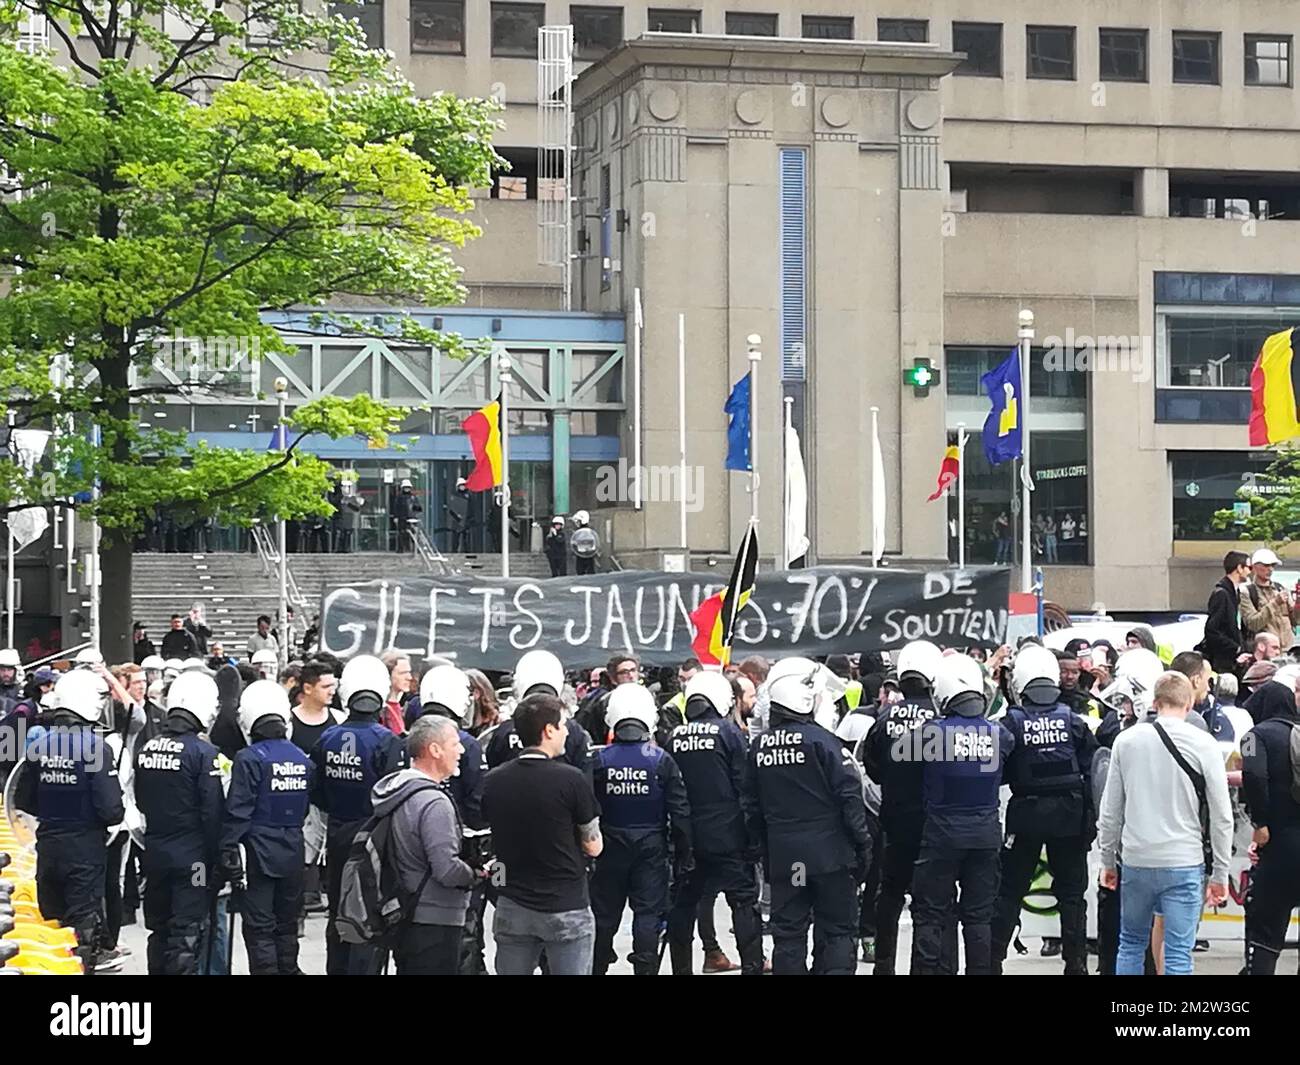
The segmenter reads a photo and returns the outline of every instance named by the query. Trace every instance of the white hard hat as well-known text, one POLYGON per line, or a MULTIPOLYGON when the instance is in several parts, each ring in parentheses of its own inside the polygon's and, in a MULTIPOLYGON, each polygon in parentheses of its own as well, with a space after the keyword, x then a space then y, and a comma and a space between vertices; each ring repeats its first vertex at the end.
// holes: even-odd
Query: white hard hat
POLYGON ((389 669, 379 658, 369 655, 360 655, 349 660, 344 666, 339 681, 339 697, 344 708, 351 710, 354 697, 361 695, 371 696, 369 700, 364 699, 354 708, 363 713, 377 713, 383 706, 391 687, 391 677, 389 669))
POLYGON ((161 672, 165 667, 166 663, 160 655, 152 654, 145 657, 141 663, 141 667, 147 671, 157 671, 161 672))
POLYGON ((800 657, 790 657, 778 661, 770 671, 765 685, 770 703, 800 717, 812 717, 817 707, 824 683, 821 673, 824 667, 808 658, 800 657))
POLYGON ((517 699, 522 699, 534 686, 543 685, 549 686, 557 697, 563 691, 565 680, 563 667, 559 659, 551 652, 544 650, 532 650, 525 653, 517 662, 513 675, 513 693, 517 699))
POLYGON ((103 677, 88 670, 70 670, 62 675, 56 683, 53 692, 55 708, 69 711, 91 724, 103 721, 108 707, 108 687, 103 677))
POLYGON ((629 720, 636 720, 651 732, 654 728, 658 715, 653 695, 645 688, 638 684, 627 683, 618 686, 610 694, 606 701, 605 720, 606 727, 611 730, 615 729, 619 723, 629 720))
POLYGON ((0 651, 0 667, 4 667, 21 668, 21 663, 20 656, 16 649, 12 648, 5 648, 0 651))
POLYGON ((178 676, 167 692, 167 710, 169 714, 179 710, 187 711, 197 719, 203 732, 209 731, 217 718, 219 695, 215 680, 204 672, 190 671, 178 676))
POLYGON ((1252 565, 1261 564, 1276 566, 1281 564, 1280 558, 1270 549, 1265 547, 1257 550, 1252 554, 1250 561, 1252 565))
POLYGON ((574 522, 580 524, 585 524, 589 523, 590 517, 589 513, 585 510, 578 510, 573 515, 574 522))
POLYGON ((942 658, 933 685, 934 700, 937 708, 942 712, 955 699, 963 695, 974 694, 979 696, 980 701, 977 713, 965 714, 961 716, 981 716, 987 700, 983 670, 975 660, 964 654, 956 654, 942 658))
POLYGON ((914 640, 905 645, 898 654, 896 665, 896 671, 900 680, 909 673, 920 676, 931 687, 934 683, 939 664, 943 657, 941 649, 928 640, 914 640))
POLYGON ((685 689, 685 698, 688 703, 694 696, 700 696, 706 699, 721 716, 726 716, 731 709, 734 702, 734 694, 729 680, 722 673, 700 670, 689 680, 685 689))
POLYGON ((428 669, 421 680, 419 695, 421 710, 434 703, 445 708, 462 724, 467 723, 472 703, 472 687, 468 676, 462 669, 450 664, 441 664, 428 669))
POLYGON ((291 712, 288 694, 278 683, 268 680, 260 680, 248 685, 241 695, 238 712, 239 726, 247 742, 251 743, 251 733, 253 728, 260 720, 269 716, 278 717, 285 722, 286 726, 291 723, 291 712))
POLYGON ((104 664, 104 658, 102 654, 98 649, 91 647, 86 647, 77 653, 74 660, 74 664, 80 666, 90 666, 104 664))
POLYGON ((1012 691, 1017 700, 1021 699, 1026 688, 1036 681, 1049 683, 1058 689, 1060 685, 1059 661, 1051 650, 1036 644, 1026 644, 1016 652, 1012 673, 1012 691))

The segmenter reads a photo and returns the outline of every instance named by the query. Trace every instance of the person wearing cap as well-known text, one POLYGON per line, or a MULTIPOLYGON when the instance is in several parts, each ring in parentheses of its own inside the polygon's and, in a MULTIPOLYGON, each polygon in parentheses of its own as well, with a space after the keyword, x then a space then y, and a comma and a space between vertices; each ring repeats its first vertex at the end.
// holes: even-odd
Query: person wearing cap
POLYGON ((1282 562, 1273 551, 1267 548, 1260 548, 1250 558, 1252 578, 1238 589, 1242 632, 1248 639, 1266 631, 1274 633, 1282 647, 1290 647, 1294 640, 1294 625, 1300 616, 1291 594, 1286 588, 1272 580, 1273 568, 1282 562))
POLYGON ((565 534, 565 520, 563 516, 556 515, 552 520, 551 526, 544 540, 544 551, 550 566, 552 577, 566 576, 567 572, 567 538, 565 534))
POLYGON ((409 479, 403 479, 395 496, 391 508, 391 514, 396 536, 396 552, 401 553, 407 550, 408 530, 418 514, 422 513, 423 508, 418 498, 414 495, 412 483, 409 479))
POLYGON ((136 620, 133 625, 132 637, 133 651, 133 661, 137 664, 141 664, 146 657, 157 653, 154 643, 148 639, 145 623, 136 620))

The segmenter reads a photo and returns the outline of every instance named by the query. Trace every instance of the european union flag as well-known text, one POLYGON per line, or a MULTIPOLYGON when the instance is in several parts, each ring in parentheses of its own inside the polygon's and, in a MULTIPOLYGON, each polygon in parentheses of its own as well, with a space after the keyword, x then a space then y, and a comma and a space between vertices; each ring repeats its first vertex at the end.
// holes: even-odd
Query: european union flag
POLYGON ((981 385, 993 404, 982 429, 983 448, 990 465, 997 465, 1022 455, 1022 426, 1021 411, 1022 381, 1019 349, 1013 348, 1007 358, 999 365, 981 378, 981 385))
POLYGON ((728 429, 728 451, 725 465, 725 469, 747 471, 751 470, 750 445, 750 428, 751 390, 750 377, 747 373, 733 388, 724 409, 730 418, 728 429))

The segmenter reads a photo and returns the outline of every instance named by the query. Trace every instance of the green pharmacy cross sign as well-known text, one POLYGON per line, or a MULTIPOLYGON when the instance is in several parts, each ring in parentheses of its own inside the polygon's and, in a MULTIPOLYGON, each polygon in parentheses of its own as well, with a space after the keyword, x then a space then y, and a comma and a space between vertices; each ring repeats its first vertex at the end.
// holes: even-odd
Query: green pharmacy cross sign
POLYGON ((928 395, 931 387, 938 386, 941 380, 941 371, 931 363, 929 358, 920 357, 913 360, 913 366, 903 369, 903 382, 905 387, 912 387, 915 396, 923 398, 928 395))

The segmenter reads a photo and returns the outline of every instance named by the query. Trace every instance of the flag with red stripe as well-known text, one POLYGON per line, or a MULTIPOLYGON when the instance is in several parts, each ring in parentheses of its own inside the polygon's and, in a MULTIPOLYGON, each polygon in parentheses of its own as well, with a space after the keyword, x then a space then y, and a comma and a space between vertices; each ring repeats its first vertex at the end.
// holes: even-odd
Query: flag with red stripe
POLYGON ((739 615, 752 594, 755 586, 758 551, 756 528, 752 523, 747 530, 734 564, 731 576, 726 588, 704 600, 690 616, 695 632, 692 647, 702 664, 726 666, 729 662, 739 615))

